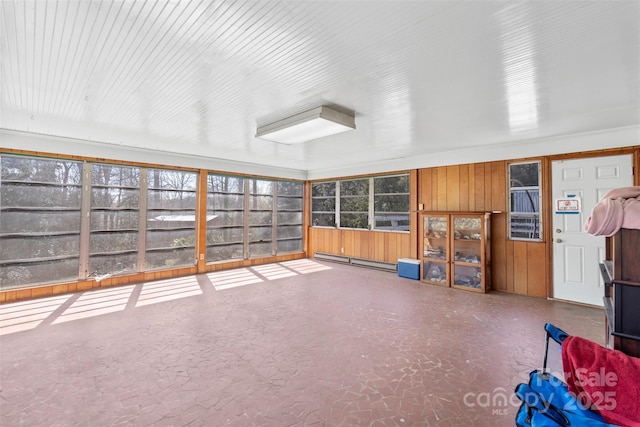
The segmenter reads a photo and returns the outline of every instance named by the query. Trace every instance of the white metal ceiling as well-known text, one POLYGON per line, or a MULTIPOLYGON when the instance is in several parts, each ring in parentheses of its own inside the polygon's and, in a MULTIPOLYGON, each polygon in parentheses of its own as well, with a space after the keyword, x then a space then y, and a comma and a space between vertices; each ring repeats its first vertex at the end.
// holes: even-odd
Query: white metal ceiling
POLYGON ((1 146, 142 161, 158 160, 173 164, 295 178, 315 178, 543 154, 565 150, 640 144, 640 1, 364 1, 60 0, 0 0, 1 103, 0 108, 1 146), (322 104, 333 104, 356 113, 357 130, 293 146, 255 139, 256 127, 322 104), (69 138, 35 138, 23 132, 69 138))

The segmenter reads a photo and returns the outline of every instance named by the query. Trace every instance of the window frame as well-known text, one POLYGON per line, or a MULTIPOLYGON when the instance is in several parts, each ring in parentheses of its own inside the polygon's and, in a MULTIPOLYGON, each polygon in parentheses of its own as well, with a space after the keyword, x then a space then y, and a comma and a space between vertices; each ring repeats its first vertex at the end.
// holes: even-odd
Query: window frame
POLYGON ((397 174, 372 177, 372 188, 371 195, 372 199, 371 224, 371 229, 379 231, 402 232, 410 232, 411 211, 410 206, 411 201, 410 198, 410 177, 408 173, 397 174), (376 196, 407 196, 407 212, 392 211, 388 212, 376 211, 375 204, 376 196), (406 177, 407 183, 407 192, 399 193, 376 193, 375 186, 376 180, 381 179, 396 178, 398 177, 406 177), (383 213, 390 215, 406 215, 406 222, 407 220, 406 230, 400 229, 388 229, 378 228, 376 225, 377 220, 376 215, 383 213))
POLYGON ((241 260, 245 259, 246 250, 245 245, 245 221, 247 213, 245 209, 245 200, 247 196, 245 189, 245 182, 247 178, 243 176, 216 173, 208 171, 207 175, 206 204, 205 215, 209 215, 210 212, 216 211, 241 213, 241 223, 232 225, 205 225, 205 251, 208 256, 210 249, 216 249, 226 247, 242 247, 241 256, 221 259, 210 259, 206 255, 207 264, 211 264, 228 262, 241 260), (209 243, 208 239, 210 230, 239 230, 242 237, 239 241, 225 241, 221 243, 209 243), (222 195, 224 196, 233 195, 241 197, 241 207, 227 208, 217 208, 214 206, 209 206, 209 201, 217 195, 222 195), (214 190, 209 187, 209 177, 231 178, 239 180, 237 190, 230 191, 214 190))
POLYGON ((542 184, 542 160, 531 160, 526 161, 511 162, 507 164, 507 192, 508 196, 507 205, 507 236, 509 240, 518 241, 543 242, 543 200, 542 195, 543 191, 542 184), (512 198, 513 191, 524 190, 527 194, 528 199, 532 205, 537 202, 537 209, 530 216, 536 221, 534 225, 534 232, 537 233, 537 237, 522 237, 513 235, 513 216, 528 216, 526 212, 522 212, 514 211, 512 207, 514 203, 512 198), (516 166, 537 164, 537 186, 533 186, 527 185, 513 186, 512 171, 512 167, 516 166), (529 191, 537 189, 538 194, 535 199, 531 198, 529 191))
POLYGON ((311 222, 310 226, 317 228, 323 228, 334 229, 339 227, 337 222, 339 213, 339 208, 337 205, 338 181, 334 180, 328 181, 320 181, 311 183, 310 208, 311 218, 311 222), (313 209, 313 199, 319 200, 317 199, 328 200, 333 199, 333 211, 321 211, 313 209), (326 184, 333 184, 333 195, 329 196, 314 196, 314 186, 319 185, 323 185, 326 184), (314 225, 314 214, 321 214, 326 215, 333 214, 333 225, 314 225))
MULTIPOLYGON (((410 188, 410 184, 407 192, 397 193, 375 193, 375 180, 381 179, 406 176, 409 184, 410 175, 407 171, 406 173, 397 173, 385 175, 378 175, 337 180, 319 181, 311 183, 310 207, 311 215, 311 222, 310 227, 317 228, 321 228, 353 230, 365 230, 383 232, 406 233, 410 233, 410 226, 411 216, 410 205, 411 199, 410 188), (341 222, 341 213, 345 210, 341 203, 343 190, 342 183, 346 181, 356 181, 358 180, 368 180, 368 196, 367 228, 361 228, 345 227, 341 222), (406 230, 396 229, 386 229, 376 228, 376 218, 375 201, 376 197, 382 195, 398 195, 407 196, 409 200, 409 207, 406 213, 407 219, 409 223, 406 230), (314 199, 329 199, 333 197, 335 207, 334 211, 323 211, 313 210, 313 205, 314 199), (320 196, 314 197, 313 191, 314 185, 335 184, 335 196, 320 196), (334 213, 334 226, 314 224, 314 214, 329 214, 334 213)), ((345 197, 364 197, 364 195, 350 195, 345 197)), ((399 214, 399 212, 390 212, 393 214, 399 214)))
POLYGON ((372 177, 364 177, 362 178, 357 178, 338 180, 336 188, 336 204, 340 206, 340 208, 335 208, 338 214, 336 223, 338 228, 350 230, 371 230, 372 228, 371 224, 372 202, 372 177), (367 194, 352 194, 344 195, 343 187, 345 182, 354 182, 357 181, 367 181, 367 194), (351 210, 346 212, 343 208, 342 201, 344 199, 363 199, 367 198, 367 210, 357 211, 351 210), (360 215, 366 215, 366 227, 347 227, 343 225, 343 214, 360 215))
MULTIPOLYGON (((0 170, 0 190, 2 185, 14 185, 45 190, 45 195, 41 195, 39 200, 45 202, 37 206, 21 205, 12 206, 2 202, 4 194, 0 195, 0 213, 5 212, 21 213, 44 217, 49 214, 58 216, 62 213, 68 213, 69 228, 52 230, 39 228, 31 230, 0 230, 0 238, 15 239, 19 241, 35 241, 35 250, 39 255, 16 259, 0 257, 0 291, 18 289, 35 285, 76 280, 80 277, 84 266, 83 260, 82 235, 84 192, 83 181, 87 163, 83 161, 32 156, 26 156, 1 153, 0 158, 0 165, 6 158, 18 161, 48 163, 58 170, 61 165, 68 165, 63 174, 64 181, 58 181, 59 173, 54 171, 55 178, 51 180, 35 179, 31 176, 20 179, 3 177, 0 170), (9 282, 21 282, 15 285, 3 283, 2 277, 6 274, 8 279, 13 272, 22 270, 31 277, 32 266, 41 266, 45 272, 36 271, 36 276, 46 276, 45 280, 36 280, 24 283, 12 278, 9 282), (45 197, 47 191, 51 191, 55 196, 57 191, 62 191, 66 198, 72 190, 77 195, 67 199, 64 204, 52 205, 53 197, 45 197), (52 265, 61 263, 69 264, 64 272, 54 278, 45 269, 52 265), (73 276, 69 275, 71 271, 75 272, 73 276)), ((38 225, 49 225, 45 220, 38 225)))

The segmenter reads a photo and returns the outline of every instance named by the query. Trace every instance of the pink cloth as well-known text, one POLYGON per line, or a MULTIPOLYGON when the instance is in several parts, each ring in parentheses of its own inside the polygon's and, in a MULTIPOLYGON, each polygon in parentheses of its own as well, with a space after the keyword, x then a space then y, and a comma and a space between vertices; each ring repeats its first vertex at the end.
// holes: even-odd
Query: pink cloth
POLYGON ((614 189, 605 194, 592 210, 591 215, 585 223, 584 228, 587 233, 594 235, 612 236, 618 232, 620 228, 636 229, 640 229, 640 186, 633 186, 614 189))

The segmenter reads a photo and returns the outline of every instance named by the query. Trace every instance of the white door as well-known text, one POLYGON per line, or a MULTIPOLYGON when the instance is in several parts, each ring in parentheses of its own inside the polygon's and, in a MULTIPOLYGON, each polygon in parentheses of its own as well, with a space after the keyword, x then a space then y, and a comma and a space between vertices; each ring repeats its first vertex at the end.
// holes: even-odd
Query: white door
POLYGON ((605 236, 592 236, 584 231, 584 224, 596 203, 611 189, 633 185, 632 155, 621 155, 552 162, 552 191, 554 203, 553 222, 553 280, 554 298, 599 306, 603 305, 604 286, 600 273, 599 264, 605 259, 605 236), (555 201, 560 198, 569 198, 573 196, 579 197, 581 201, 581 212, 577 214, 555 214, 555 201))

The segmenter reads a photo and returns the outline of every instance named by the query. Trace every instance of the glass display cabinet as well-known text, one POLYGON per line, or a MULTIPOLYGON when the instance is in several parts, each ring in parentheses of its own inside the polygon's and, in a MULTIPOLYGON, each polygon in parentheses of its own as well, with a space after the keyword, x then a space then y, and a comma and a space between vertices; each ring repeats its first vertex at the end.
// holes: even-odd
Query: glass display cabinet
POLYGON ((490 271, 490 264, 489 241, 490 213, 481 212, 477 213, 468 213, 422 212, 421 230, 422 240, 422 280, 429 283, 458 288, 478 292, 486 292, 490 285, 489 275, 490 271))
POLYGON ((422 220, 423 228, 423 240, 422 261, 423 267, 422 272, 422 279, 428 282, 441 285, 449 286, 449 264, 450 260, 449 253, 449 241, 448 236, 449 224, 449 220, 448 216, 430 215, 424 215, 422 220))

